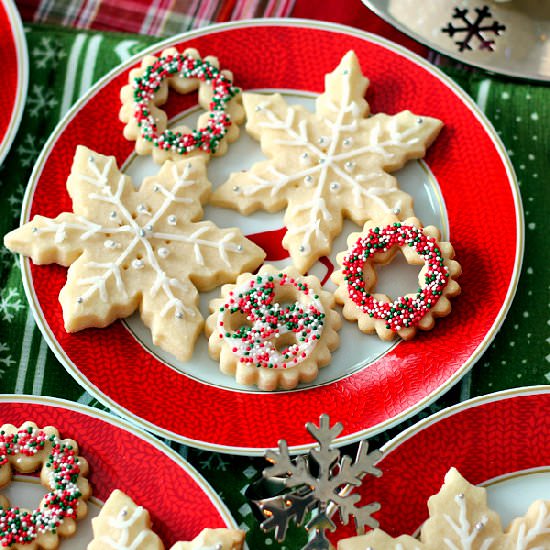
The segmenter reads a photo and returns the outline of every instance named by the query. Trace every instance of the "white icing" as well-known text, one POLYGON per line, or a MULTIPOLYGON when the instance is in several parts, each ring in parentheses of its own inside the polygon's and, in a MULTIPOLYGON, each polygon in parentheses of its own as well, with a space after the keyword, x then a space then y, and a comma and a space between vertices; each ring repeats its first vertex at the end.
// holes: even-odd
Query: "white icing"
POLYGON ((550 512, 544 502, 540 502, 536 519, 534 525, 529 529, 527 529, 526 523, 522 522, 518 530, 517 537, 515 544, 515 550, 543 550, 544 546, 540 546, 532 547, 531 544, 533 542, 539 537, 546 535, 546 539, 537 542, 546 542, 550 541, 550 512))
POLYGON ((330 241, 330 237, 324 232, 319 215, 328 220, 326 216, 327 209, 323 198, 325 185, 329 174, 334 174, 339 178, 342 185, 338 188, 330 187, 333 194, 350 189, 356 203, 365 198, 375 201, 384 211, 391 212, 396 208, 400 208, 402 204, 387 204, 383 197, 390 198, 396 187, 385 188, 381 187, 369 188, 361 184, 386 174, 380 170, 375 173, 365 174, 356 170, 355 159, 365 154, 375 154, 380 156, 382 161, 389 161, 396 156, 390 149, 413 145, 421 140, 417 137, 418 124, 400 131, 398 116, 391 117, 389 124, 386 124, 388 137, 383 137, 383 129, 380 121, 372 121, 367 145, 355 146, 353 137, 349 135, 359 129, 360 106, 351 99, 351 90, 349 78, 343 78, 339 105, 335 105, 332 101, 328 103, 329 109, 335 113, 334 121, 324 117, 323 121, 330 129, 330 136, 320 136, 316 144, 310 136, 307 120, 301 119, 294 130, 297 111, 289 107, 284 121, 269 108, 269 101, 265 102, 259 110, 266 119, 258 123, 260 127, 284 132, 286 139, 276 138, 273 143, 290 147, 299 147, 306 150, 299 155, 301 165, 307 165, 290 175, 283 174, 273 166, 269 165, 270 174, 274 179, 269 179, 250 173, 251 180, 256 184, 240 190, 246 197, 270 188, 272 198, 276 196, 280 190, 295 181, 303 182, 307 188, 316 184, 315 190, 303 204, 301 210, 310 212, 307 222, 293 229, 291 234, 302 235, 300 250, 310 251, 312 237, 320 238, 324 241, 330 241), (344 122, 350 113, 352 118, 351 122, 344 122), (325 146, 327 150, 322 150, 319 145, 325 146))
MULTIPOLYGON (((467 504, 465 499, 462 494, 455 496, 454 500, 459 509, 458 521, 456 522, 449 514, 444 514, 444 518, 455 533, 459 538, 460 546, 457 546, 453 541, 448 538, 444 537, 443 540, 449 550, 472 550, 474 546, 474 542, 478 536, 483 536, 483 527, 487 522, 487 517, 483 517, 472 526, 468 518, 467 504)), ((477 543, 475 547, 481 550, 496 550, 491 548, 494 541, 493 537, 487 537, 482 539, 481 544, 477 543)))
POLYGON ((93 261, 88 262, 87 267, 98 271, 97 275, 81 278, 76 283, 86 288, 77 301, 81 305, 97 293, 103 302, 109 301, 107 283, 110 279, 114 279, 117 290, 124 299, 128 297, 123 278, 122 270, 125 263, 135 253, 137 248, 144 249, 145 253, 143 260, 132 260, 132 266, 136 269, 152 268, 155 278, 150 294, 156 296, 160 291, 164 294, 166 301, 160 312, 163 317, 173 310, 175 317, 182 319, 184 315, 195 316, 195 311, 191 308, 186 307, 182 301, 174 295, 173 289, 177 288, 186 291, 188 287, 167 276, 160 262, 170 254, 169 245, 159 247, 156 254, 151 242, 157 240, 192 244, 197 262, 204 266, 203 248, 215 249, 226 266, 231 267, 227 252, 242 253, 243 247, 230 241, 236 236, 233 232, 227 233, 221 239, 214 241, 199 237, 210 229, 207 225, 200 227, 190 234, 174 233, 154 230, 156 224, 165 220, 170 225, 176 225, 176 215, 166 215, 167 211, 176 204, 186 204, 194 202, 191 198, 177 196, 180 191, 195 184, 195 180, 189 178, 191 166, 189 162, 180 174, 175 163, 172 167, 173 185, 170 190, 159 183, 154 186, 155 191, 164 194, 164 200, 158 209, 152 212, 143 204, 138 205, 137 211, 147 217, 145 221, 140 221, 139 217, 135 219, 122 201, 122 195, 126 176, 120 175, 114 191, 109 184, 109 174, 113 168, 114 159, 110 157, 100 171, 94 157, 88 157, 88 173, 81 173, 77 175, 97 190, 88 195, 91 200, 110 204, 115 209, 109 214, 109 219, 117 218, 125 225, 111 227, 102 225, 78 216, 75 223, 57 222, 44 218, 44 226, 37 228, 35 233, 54 233, 54 242, 61 243, 67 239, 68 231, 72 230, 80 232, 80 239, 85 241, 96 235, 110 235, 103 242, 104 247, 110 251, 119 250, 115 259, 103 262, 93 261), (117 234, 129 234, 134 236, 125 247, 115 239, 117 234))
POLYGON ((135 509, 130 518, 124 519, 126 517, 127 507, 123 508, 116 518, 108 518, 108 525, 121 533, 117 541, 109 536, 104 536, 98 537, 100 541, 106 544, 113 550, 137 550, 148 536, 155 536, 150 530, 140 531, 136 538, 130 544, 130 531, 138 519, 142 518, 144 514, 144 508, 140 506, 135 509))

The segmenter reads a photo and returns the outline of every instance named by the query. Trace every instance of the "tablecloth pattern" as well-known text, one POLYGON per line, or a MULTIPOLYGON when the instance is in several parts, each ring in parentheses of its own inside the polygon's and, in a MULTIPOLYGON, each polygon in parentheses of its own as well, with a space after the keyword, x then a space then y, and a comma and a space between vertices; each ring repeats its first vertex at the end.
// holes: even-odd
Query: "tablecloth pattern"
MULTIPOLYGON (((506 146, 518 176, 525 213, 525 257, 516 296, 503 327, 486 353, 461 382, 419 415, 373 439, 373 445, 378 446, 402 429, 422 417, 469 397, 516 386, 550 383, 550 362, 549 269, 545 228, 549 199, 548 183, 550 140, 550 89, 538 83, 514 82, 447 63, 445 71, 471 95, 493 123, 506 146)), ((22 198, 35 160, 54 126, 75 100, 112 67, 156 41, 146 36, 71 30, 40 24, 27 24, 25 28, 29 48, 30 76, 28 96, 20 130, 8 156, 0 168, 0 233, 4 234, 18 224, 22 198)), ((0 253, 0 393, 58 396, 94 406, 102 406, 79 386, 56 360, 37 328, 23 292, 18 259, 2 247, 0 253)), ((226 502, 238 524, 249 530, 247 541, 254 550, 278 547, 270 534, 265 535, 259 529, 250 504, 243 493, 247 485, 258 476, 266 462, 260 458, 234 457, 198 450, 167 442, 185 456, 207 479, 226 502)), ((298 549, 305 540, 304 531, 292 528, 280 549, 298 549)), ((484 198, 484 181, 479 181, 479 216, 489 207, 484 198)))

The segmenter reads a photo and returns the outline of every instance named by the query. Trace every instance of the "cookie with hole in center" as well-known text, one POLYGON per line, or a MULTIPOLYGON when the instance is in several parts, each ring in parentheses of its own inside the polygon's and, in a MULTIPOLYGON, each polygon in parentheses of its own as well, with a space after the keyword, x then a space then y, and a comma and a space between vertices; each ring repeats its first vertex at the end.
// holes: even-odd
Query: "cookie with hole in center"
POLYGON ((317 377, 319 369, 329 363, 332 353, 339 345, 338 331, 341 325, 340 315, 334 310, 334 297, 322 289, 319 280, 313 276, 301 276, 295 268, 290 267, 280 271, 269 265, 264 265, 256 275, 246 273, 239 276, 235 285, 225 285, 222 289, 222 296, 210 302, 211 314, 207 320, 206 330, 209 337, 209 349, 212 359, 219 360, 221 371, 226 374, 235 375, 237 382, 245 385, 257 385, 261 390, 290 389, 301 383, 311 382, 317 377))
POLYGON ((454 260, 454 249, 450 243, 440 241, 440 231, 434 226, 423 227, 418 218, 409 218, 401 222, 394 216, 387 216, 379 222, 367 221, 361 233, 353 233, 347 238, 348 250, 337 255, 336 259, 341 268, 332 274, 331 279, 338 287, 335 293, 336 302, 343 305, 343 316, 350 321, 356 321, 360 330, 366 333, 375 333, 383 340, 393 340, 397 335, 406 340, 413 338, 419 330, 432 330, 436 318, 450 315, 451 303, 449 299, 460 294, 460 286, 455 280, 461 273, 461 265, 454 260), (409 264, 423 266, 418 275, 418 292, 400 296, 393 300, 385 294, 375 293, 377 278, 375 264, 389 264, 400 248, 409 264))

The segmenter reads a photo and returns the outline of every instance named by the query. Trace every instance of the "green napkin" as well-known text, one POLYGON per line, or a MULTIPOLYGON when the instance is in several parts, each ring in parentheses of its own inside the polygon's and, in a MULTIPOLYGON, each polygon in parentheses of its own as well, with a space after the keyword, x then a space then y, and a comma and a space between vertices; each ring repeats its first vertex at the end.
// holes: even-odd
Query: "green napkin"
MULTIPOLYGON (((515 82, 478 72, 450 67, 445 69, 476 101, 492 122, 506 145, 518 175, 526 218, 526 242, 524 262, 516 296, 503 327, 488 350, 463 381, 419 415, 396 428, 375 438, 378 445, 419 418, 469 397, 518 386, 550 383, 549 320, 548 312, 550 279, 544 229, 549 201, 548 185, 550 137, 547 123, 550 119, 550 89, 535 83, 515 82)), ((26 107, 19 132, 8 156, 0 168, 0 233, 4 234, 18 225, 22 198, 34 163, 43 145, 58 121, 73 103, 99 78, 122 61, 153 43, 156 39, 144 36, 82 32, 39 25, 26 25, 29 55, 30 77, 26 107)), ((22 287, 18 259, 2 247, 0 259, 1 288, 0 293, 0 392, 58 396, 92 406, 101 406, 66 373, 47 346, 35 324, 22 287)), ((196 450, 172 443, 209 481, 226 502, 238 524, 251 529, 247 538, 250 547, 259 550, 275 547, 297 549, 307 540, 302 529, 291 528, 284 544, 276 546, 272 534, 263 535, 243 493, 247 485, 259 476, 266 462, 260 458, 234 457, 196 450)))

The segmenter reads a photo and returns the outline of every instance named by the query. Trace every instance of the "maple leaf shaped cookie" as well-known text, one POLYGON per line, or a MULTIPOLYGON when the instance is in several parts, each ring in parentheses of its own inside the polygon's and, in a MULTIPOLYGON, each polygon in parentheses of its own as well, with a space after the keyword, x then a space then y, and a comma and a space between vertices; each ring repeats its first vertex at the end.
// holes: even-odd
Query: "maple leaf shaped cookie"
POLYGON ((428 499, 429 518, 422 527, 419 539, 404 535, 394 539, 378 528, 364 535, 339 541, 337 550, 525 550, 541 550, 550 548, 550 502, 535 501, 530 507, 525 517, 514 520, 507 531, 503 531, 499 516, 487 507, 487 494, 484 488, 475 486, 466 481, 456 469, 452 468, 447 474, 443 485, 439 493, 428 499))
POLYGON ((204 160, 198 157, 164 164, 156 176, 145 178, 139 190, 135 190, 129 177, 122 174, 117 167, 115 158, 98 154, 82 146, 78 146, 66 187, 73 203, 74 213, 65 212, 53 219, 37 216, 30 222, 6 235, 5 244, 10 250, 30 256, 36 264, 55 263, 69 267, 66 283, 59 296, 67 332, 73 332, 89 327, 105 327, 118 318, 129 317, 139 306, 144 323, 151 328, 154 343, 182 360, 190 359, 194 343, 203 325, 203 320, 198 308, 198 290, 205 291, 225 282, 231 282, 240 272, 254 269, 263 261, 264 251, 245 238, 238 229, 220 229, 209 221, 198 222, 202 215, 202 205, 210 192, 210 183, 206 178, 204 160))
POLYGON ((368 219, 376 219, 385 214, 399 212, 402 218, 413 216, 412 198, 398 188, 396 180, 389 173, 402 167, 406 161, 424 156, 426 149, 437 136, 442 125, 440 121, 404 111, 395 115, 377 114, 368 118, 369 107, 363 96, 370 81, 362 75, 357 56, 351 50, 342 59, 338 67, 325 77, 325 92, 316 100, 316 113, 312 114, 301 106, 288 106, 281 95, 242 94, 247 118, 246 130, 261 143, 262 151, 270 158, 252 166, 249 171, 235 173, 213 193, 211 201, 218 206, 234 208, 246 215, 260 208, 272 212, 287 208, 284 219, 287 230, 283 243, 298 270, 303 273, 320 257, 329 253, 332 241, 341 231, 344 216, 361 225, 368 219))
MULTIPOLYGON (((143 507, 137 505, 128 495, 117 489, 110 494, 98 517, 92 520, 94 538, 88 546, 86 550, 164 550, 165 547, 161 540, 153 531, 149 512, 143 507)), ((176 543, 170 550, 241 550, 244 538, 244 534, 241 530, 224 528, 212 529, 205 528, 192 541, 176 543)))

